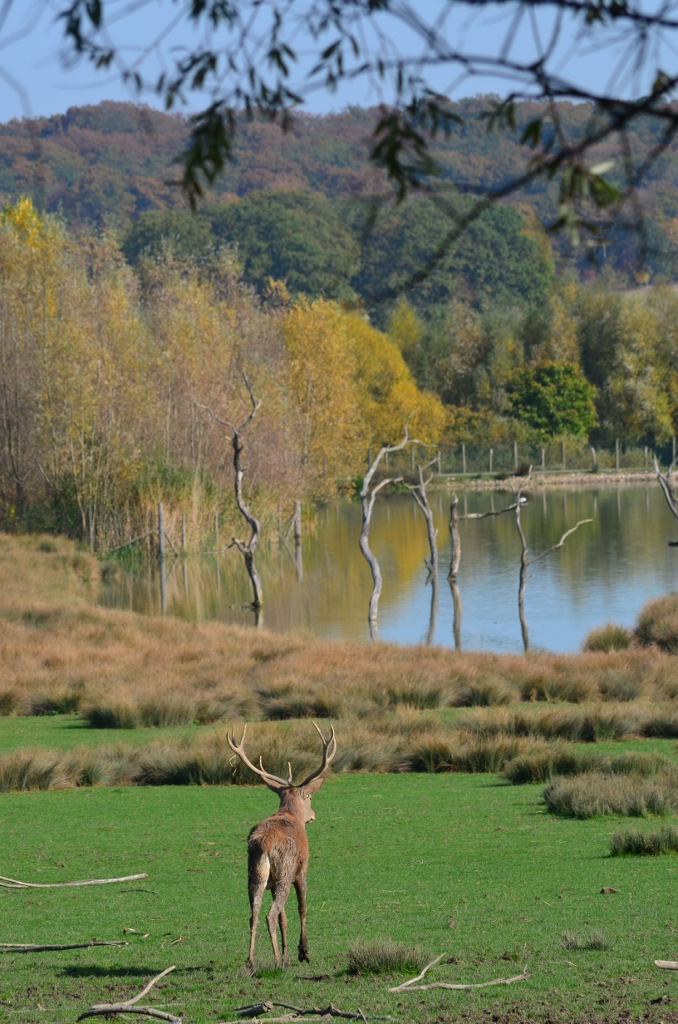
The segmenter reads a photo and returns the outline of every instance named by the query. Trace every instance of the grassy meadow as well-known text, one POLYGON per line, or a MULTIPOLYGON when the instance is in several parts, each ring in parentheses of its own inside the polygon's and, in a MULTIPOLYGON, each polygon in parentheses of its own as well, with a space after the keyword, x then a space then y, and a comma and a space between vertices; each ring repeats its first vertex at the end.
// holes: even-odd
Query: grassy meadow
MULTIPOLYGON (((329 642, 140 616, 96 607, 97 562, 64 541, 0 537, 0 875, 37 883, 148 872, 148 880, 104 887, 0 890, 0 943, 60 943, 127 938, 129 946, 27 954, 0 953, 0 1022, 68 1022, 93 1003, 128 998, 170 963, 178 966, 146 999, 150 1004, 201 1024, 235 1020, 235 1007, 269 999, 305 1007, 329 1005, 405 1021, 678 1021, 678 972, 660 971, 652 961, 678 959, 678 660, 670 653, 670 615, 661 619, 662 645, 561 656, 540 654, 518 657, 329 642), (260 921, 257 974, 244 973, 248 939, 245 838, 251 826, 276 808, 276 797, 244 772, 225 742, 226 727, 249 720, 248 751, 280 774, 290 758, 297 774, 318 762, 318 745, 311 718, 334 722, 339 746, 333 774, 313 802, 318 820, 310 824, 309 934, 312 962, 276 972, 264 921, 260 921), (387 992, 444 951, 429 979, 474 983, 518 974, 527 963, 530 978, 513 985, 469 991, 387 992)), ((291 951, 296 952, 298 921, 294 897, 289 906, 291 951)))

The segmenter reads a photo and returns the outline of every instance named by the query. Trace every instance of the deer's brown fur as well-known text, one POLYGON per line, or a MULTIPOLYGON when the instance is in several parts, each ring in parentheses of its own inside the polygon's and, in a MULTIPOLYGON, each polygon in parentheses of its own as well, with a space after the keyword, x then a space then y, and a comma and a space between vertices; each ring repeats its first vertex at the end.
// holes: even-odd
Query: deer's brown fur
POLYGON ((305 830, 306 823, 315 819, 311 804, 311 798, 324 782, 324 772, 336 753, 336 742, 333 728, 327 741, 318 728, 323 744, 323 754, 321 766, 296 787, 292 782, 291 770, 287 781, 252 765, 244 751, 245 729, 239 745, 231 735, 228 740, 231 747, 252 770, 279 796, 280 806, 277 812, 252 828, 248 838, 248 887, 251 910, 250 927, 250 945, 247 967, 254 971, 256 931, 264 893, 267 888, 272 891, 273 902, 267 917, 267 923, 277 967, 289 965, 287 938, 287 921, 285 908, 291 887, 295 887, 298 902, 301 930, 298 952, 299 961, 310 961, 306 929, 306 878, 309 854, 308 841, 305 830), (282 951, 278 949, 277 934, 280 927, 282 951))

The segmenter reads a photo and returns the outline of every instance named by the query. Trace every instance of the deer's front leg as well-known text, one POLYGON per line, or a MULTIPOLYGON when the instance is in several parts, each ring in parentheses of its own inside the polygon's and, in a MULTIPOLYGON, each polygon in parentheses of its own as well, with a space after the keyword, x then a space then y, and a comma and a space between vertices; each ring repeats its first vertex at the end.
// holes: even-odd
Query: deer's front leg
POLYGON ((305 875, 298 878, 294 883, 297 895, 301 930, 298 952, 298 957, 300 962, 310 962, 310 957, 306 932, 306 918, 307 914, 306 897, 306 892, 307 884, 305 875))

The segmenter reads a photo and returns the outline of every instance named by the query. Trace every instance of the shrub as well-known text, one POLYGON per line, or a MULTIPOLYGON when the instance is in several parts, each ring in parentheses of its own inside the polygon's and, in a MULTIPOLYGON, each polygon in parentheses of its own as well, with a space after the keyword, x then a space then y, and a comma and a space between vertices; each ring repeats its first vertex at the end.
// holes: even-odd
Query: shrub
POLYGON ((632 639, 631 631, 620 625, 613 623, 608 623, 604 626, 595 628, 588 633, 583 642, 583 651, 606 652, 626 649, 631 645, 632 639))
POLYGON ((454 706, 465 707, 477 706, 486 707, 506 705, 512 703, 516 698, 514 691, 501 680, 485 680, 462 685, 453 701, 454 706))
POLYGON ((678 852, 678 826, 668 825, 655 830, 643 831, 637 829, 619 830, 614 833, 610 840, 610 848, 611 856, 617 856, 629 854, 638 855, 657 855, 670 852, 678 852))
POLYGON ((0 693, 0 716, 4 717, 12 715, 18 708, 20 701, 19 695, 14 690, 6 690, 1 692, 0 693))
POLYGON ((348 951, 348 973, 352 975, 360 975, 419 972, 426 964, 426 959, 418 947, 408 947, 403 944, 388 940, 383 941, 361 942, 352 943, 348 951))

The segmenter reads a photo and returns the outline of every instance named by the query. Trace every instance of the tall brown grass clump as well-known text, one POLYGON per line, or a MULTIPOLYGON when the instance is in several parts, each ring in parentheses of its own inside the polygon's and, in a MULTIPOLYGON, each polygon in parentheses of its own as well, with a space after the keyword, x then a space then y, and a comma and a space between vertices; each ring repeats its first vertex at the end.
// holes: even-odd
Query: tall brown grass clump
POLYGON ((609 622, 605 625, 589 631, 584 640, 582 647, 583 651, 602 652, 616 651, 628 649, 632 643, 633 635, 631 631, 621 625, 609 622))
POLYGON ((670 593, 650 601, 642 609, 639 615, 635 632, 636 639, 644 646, 655 646, 671 654, 678 654, 678 593, 670 593))
POLYGON ((536 782, 546 782, 557 776, 569 776, 597 772, 607 775, 623 775, 634 774, 644 777, 650 777, 673 769, 676 763, 661 754, 636 752, 627 752, 615 756, 598 753, 595 749, 583 751, 561 742, 554 744, 549 744, 532 752, 524 753, 505 763, 501 771, 503 776, 514 785, 536 782))
POLYGON ((588 773, 568 778, 560 777, 554 778, 544 789, 544 800, 550 812, 564 816, 582 819, 613 813, 636 817, 652 814, 664 815, 678 809, 678 773, 674 770, 650 778, 637 775, 608 775, 600 773, 588 773))

